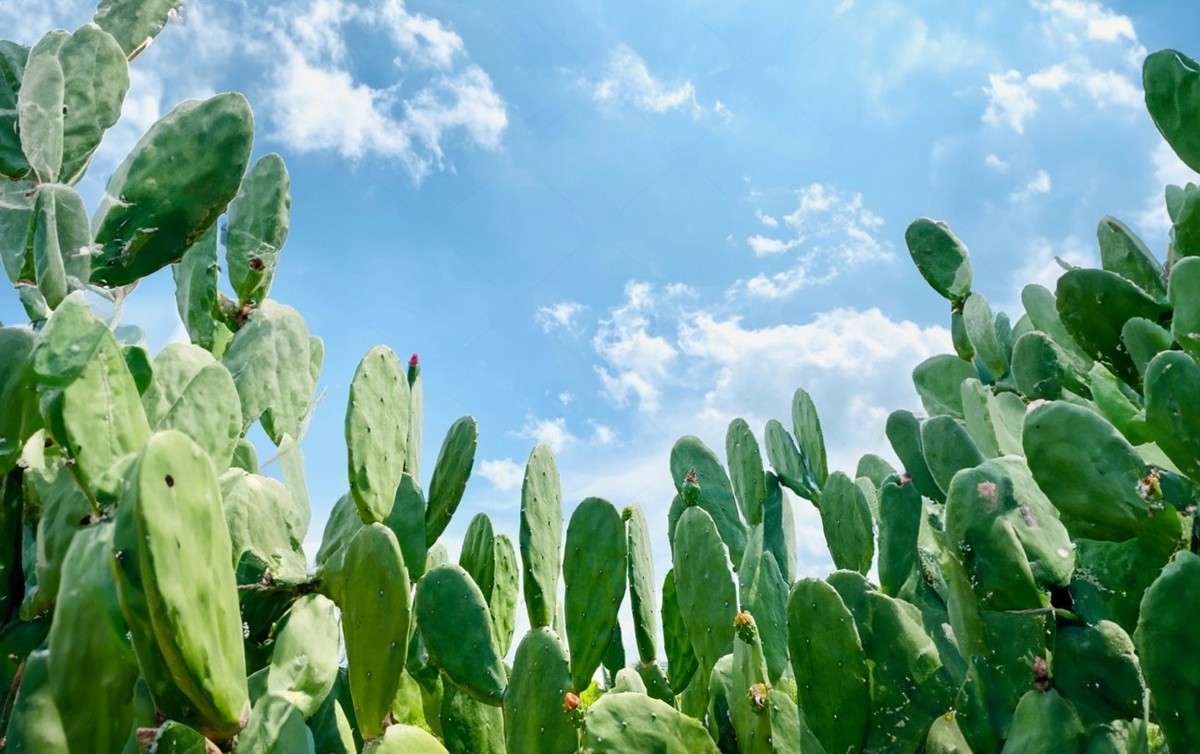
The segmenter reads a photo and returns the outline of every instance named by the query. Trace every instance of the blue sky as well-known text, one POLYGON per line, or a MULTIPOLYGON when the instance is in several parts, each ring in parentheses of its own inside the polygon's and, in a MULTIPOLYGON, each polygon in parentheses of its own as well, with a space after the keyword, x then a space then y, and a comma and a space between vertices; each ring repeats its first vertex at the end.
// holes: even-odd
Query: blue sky
MULTIPOLYGON (((768 417, 787 419, 793 389, 802 385, 815 396, 835 467, 850 471, 864 451, 889 455, 882 426, 890 409, 918 406, 908 373, 925 357, 949 350, 947 307, 916 275, 902 241, 906 224, 922 214, 946 220, 972 250, 978 291, 1017 320, 1021 285, 1034 280, 1053 286, 1055 255, 1081 265, 1095 261, 1095 226, 1106 213, 1128 222, 1161 256, 1167 243, 1162 186, 1195 178, 1162 144, 1140 99, 1140 63, 1147 50, 1169 47, 1200 55, 1200 5, 1188 2, 838 0, 740 3, 463 3, 390 0, 189 0, 185 11, 135 63, 124 119, 111 131, 81 188, 93 207, 108 176, 147 126, 183 99, 234 89, 246 92, 257 114, 256 154, 282 153, 292 173, 293 225, 271 297, 297 307, 327 346, 320 403, 303 443, 314 505, 313 542, 346 483, 343 420, 349 380, 361 355, 378 342, 422 359, 426 402, 426 476, 448 425, 464 413, 478 417, 481 435, 474 476, 448 542, 452 550, 473 512, 484 509, 515 541, 521 469, 534 442, 546 441, 558 455, 568 509, 588 494, 644 506, 656 532, 660 579, 664 569, 669 447, 679 435, 694 434, 721 449, 729 419, 743 415, 759 433, 768 417)), ((48 27, 74 28, 90 19, 92 4, 78 0, 0 0, 0 34, 30 44, 48 27)), ((169 273, 143 283, 126 304, 125 320, 145 326, 154 349, 180 336, 169 273)), ((822 575, 829 567, 815 512, 797 500, 803 570, 822 575)), ((21 319, 14 294, 0 304, 0 320, 21 319)))

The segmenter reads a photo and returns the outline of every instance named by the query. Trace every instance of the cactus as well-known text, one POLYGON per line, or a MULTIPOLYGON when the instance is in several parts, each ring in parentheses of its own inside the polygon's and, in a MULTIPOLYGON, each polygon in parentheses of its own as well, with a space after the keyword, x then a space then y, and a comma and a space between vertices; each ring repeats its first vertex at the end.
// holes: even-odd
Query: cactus
POLYGON ((282 697, 299 712, 302 718, 309 718, 315 714, 333 689, 337 679, 339 646, 338 625, 334 603, 322 595, 305 595, 294 602, 283 624, 276 634, 267 679, 268 692, 282 697))
POLYGON ((671 690, 676 694, 683 692, 690 684, 699 666, 699 661, 682 617, 673 568, 665 576, 662 591, 662 622, 668 679, 671 690))
POLYGON ((241 408, 235 383, 227 368, 204 349, 188 344, 170 344, 155 357, 151 383, 141 399, 150 430, 179 429, 204 449, 219 471, 229 467, 241 437, 242 423, 241 408))
POLYGON ((717 750, 712 738, 699 722, 684 715, 665 703, 634 692, 608 693, 589 708, 587 714, 587 747, 593 754, 620 753, 636 751, 657 754, 680 751, 698 754, 716 754, 717 750))
POLYGON ((1191 625, 1200 602, 1200 556, 1186 551, 1177 554, 1172 562, 1165 567, 1144 596, 1134 640, 1146 682, 1155 702, 1157 718, 1171 750, 1185 751, 1200 738, 1200 725, 1192 713, 1200 702, 1200 687, 1188 663, 1181 662, 1177 649, 1190 633, 1191 625))
POLYGON ((1188 56, 1173 50, 1160 50, 1149 55, 1143 62, 1143 82, 1146 105, 1155 124, 1164 138, 1183 162, 1200 173, 1200 137, 1195 133, 1194 125, 1200 115, 1200 64, 1188 56))
POLYGON ((23 754, 69 754, 68 744, 61 720, 61 716, 53 697, 49 673, 49 650, 41 649, 32 653, 26 663, 19 687, 16 691, 14 706, 6 734, 6 750, 23 754))
POLYGON ((972 270, 966 246, 952 233, 946 223, 922 217, 910 224, 905 233, 905 240, 917 269, 936 292, 953 303, 960 302, 969 295, 972 283, 972 270))
POLYGON ((783 674, 788 662, 787 637, 787 604, 789 588, 777 564, 773 553, 764 551, 762 525, 753 527, 742 565, 738 572, 739 588, 743 609, 757 619, 756 635, 766 662, 766 679, 775 684, 783 674))
POLYGON ((752 526, 761 523, 767 494, 766 484, 758 442, 746 422, 740 418, 732 421, 728 428, 726 438, 726 451, 729 464, 730 477, 735 496, 744 519, 752 526))
POLYGON ((526 469, 521 497, 520 550, 523 569, 523 591, 530 624, 534 628, 549 626, 555 613, 561 557, 562 525, 562 506, 558 472, 552 453, 546 445, 538 444, 531 453, 526 469))
POLYGON ((390 348, 378 346, 367 353, 359 364, 351 384, 345 426, 351 488, 360 516, 366 524, 384 521, 391 510, 403 472, 408 430, 409 387, 406 376, 397 356, 390 348))
POLYGON ((701 679, 706 679, 718 659, 731 651, 733 639, 733 617, 738 611, 738 598, 727 550, 711 517, 701 508, 695 506, 685 509, 676 530, 673 558, 679 611, 698 660, 701 679))
POLYGON ((239 305, 256 304, 266 298, 272 282, 280 251, 288 235, 291 202, 288 172, 281 157, 275 154, 269 154, 260 159, 247 173, 238 194, 229 205, 226 247, 226 268, 239 305))
POLYGON ((438 456, 430 484, 425 526, 427 546, 432 546, 444 530, 461 500, 473 465, 478 436, 477 424, 472 417, 463 417, 456 421, 448 431, 438 456))
POLYGON ((585 499, 573 512, 568 527, 562 570, 565 587, 564 610, 568 643, 570 649, 572 686, 579 691, 586 688, 605 655, 626 589, 627 548, 625 527, 620 515, 609 501, 594 497, 585 499))
POLYGON ((655 593, 655 581, 648 525, 639 505, 631 505, 624 509, 621 517, 626 521, 628 564, 628 584, 636 646, 639 658, 643 665, 656 663, 658 654, 656 637, 659 623, 658 602, 655 593))
POLYGON ((442 700, 440 725, 444 744, 450 754, 504 754, 505 750, 503 712, 501 708, 480 702, 451 685, 446 687, 442 700))
MULTIPOLYGON (((696 437, 681 437, 672 448, 670 458, 670 470, 677 490, 682 494, 688 475, 694 471, 694 483, 698 486, 696 504, 710 515, 734 563, 740 563, 745 547, 746 535, 745 526, 740 517, 736 500, 730 480, 716 455, 696 437)), ((682 509, 673 509, 668 520, 668 536, 673 540, 682 509)))
POLYGON ((511 678, 504 697, 505 738, 508 751, 535 754, 569 754, 578 750, 578 733, 569 714, 578 707, 579 699, 571 690, 571 680, 566 651, 558 637, 546 627, 530 629, 520 643, 514 658, 511 678))
POLYGON ((978 376, 975 368, 969 363, 953 355, 941 354, 929 358, 917 365, 913 371, 913 382, 924 407, 929 416, 945 415, 963 419, 963 402, 960 386, 964 380, 978 376))
POLYGON ((910 576, 917 562, 917 549, 922 513, 921 496, 912 483, 902 483, 894 477, 883 484, 880 494, 880 511, 878 568, 881 590, 890 596, 898 596, 901 589, 910 576))

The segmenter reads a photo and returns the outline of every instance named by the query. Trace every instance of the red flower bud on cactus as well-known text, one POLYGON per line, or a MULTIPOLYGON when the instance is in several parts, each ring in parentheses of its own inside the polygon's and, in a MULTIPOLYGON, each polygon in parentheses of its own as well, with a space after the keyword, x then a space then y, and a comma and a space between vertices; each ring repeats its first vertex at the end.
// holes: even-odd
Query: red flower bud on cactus
POLYGON ((419 365, 419 359, 417 353, 413 353, 408 363, 410 367, 415 367, 419 365))
POLYGON ((564 697, 563 706, 564 711, 571 712, 577 709, 580 704, 580 700, 578 696, 571 692, 567 692, 564 697))

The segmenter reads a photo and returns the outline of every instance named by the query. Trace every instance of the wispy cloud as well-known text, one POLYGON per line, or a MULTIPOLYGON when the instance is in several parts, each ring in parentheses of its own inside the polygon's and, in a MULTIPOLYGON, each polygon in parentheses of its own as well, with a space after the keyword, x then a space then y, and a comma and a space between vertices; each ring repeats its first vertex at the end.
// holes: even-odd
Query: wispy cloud
POLYGON ((625 103, 651 113, 663 113, 679 110, 698 118, 708 115, 715 115, 727 119, 732 115, 719 99, 711 105, 705 105, 697 98, 696 87, 690 79, 678 79, 668 82, 657 77, 651 73, 644 59, 628 45, 620 44, 610 52, 602 76, 597 81, 589 82, 593 98, 599 102, 616 102, 625 103))
POLYGON ((604 396, 617 406, 625 406, 635 399, 640 410, 649 414, 658 410, 661 396, 661 388, 676 357, 676 350, 664 337, 651 334, 650 330, 657 315, 653 285, 640 281, 631 281, 625 285, 625 302, 610 311, 609 316, 598 323, 593 345, 603 363, 594 367, 602 383, 604 396))
POLYGON ((782 228, 788 233, 775 235, 755 234, 745 240, 757 257, 782 257, 796 249, 788 269, 770 274, 762 273, 736 283, 731 292, 763 298, 784 298, 807 286, 829 282, 845 270, 871 262, 887 261, 893 258, 892 244, 878 236, 884 220, 866 208, 861 193, 848 192, 831 185, 814 183, 795 191, 796 208, 782 216, 782 228))
POLYGON ((551 419, 543 419, 531 415, 526 417, 525 423, 521 430, 515 433, 516 437, 531 440, 538 443, 544 443, 556 454, 561 453, 574 445, 578 442, 578 438, 568 430, 565 416, 551 419))
POLYGON ((1008 163, 994 154, 989 154, 985 159, 985 165, 1002 174, 1006 173, 1009 167, 1008 163))
POLYGON ((577 335, 579 331, 578 317, 586 308, 582 303, 566 301, 539 307, 535 313, 535 322, 547 333, 557 329, 562 329, 573 335, 577 335))
POLYGON ((490 482, 497 491, 505 492, 517 489, 521 486, 524 476, 524 468, 509 458, 494 460, 483 460, 478 467, 478 473, 490 482))
POLYGON ((1020 189, 1010 194, 1010 201, 1022 201, 1038 195, 1047 193, 1051 190, 1052 184, 1049 174, 1044 170, 1038 170, 1036 174, 1020 189))

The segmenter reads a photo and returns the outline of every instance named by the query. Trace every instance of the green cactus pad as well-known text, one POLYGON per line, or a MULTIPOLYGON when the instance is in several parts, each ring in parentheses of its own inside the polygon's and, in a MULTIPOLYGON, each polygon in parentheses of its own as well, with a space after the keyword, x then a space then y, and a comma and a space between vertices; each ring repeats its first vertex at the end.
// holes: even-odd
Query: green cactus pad
POLYGON ((337 602, 341 601, 341 588, 343 581, 344 560, 347 545, 363 524, 357 513, 356 505, 351 495, 347 492, 333 504, 323 532, 321 544, 315 556, 318 577, 324 586, 327 594, 337 602))
POLYGON ((409 474, 405 472, 401 477, 391 509, 384 523, 396 536, 404 556, 405 564, 411 579, 419 579, 426 567, 427 549, 425 530, 425 502, 423 493, 409 474))
POLYGON ((396 694, 404 668, 410 629, 409 580, 399 545, 393 532, 382 524, 375 523, 362 527, 351 540, 345 553, 344 578, 348 588, 343 590, 341 605, 351 692, 357 719, 364 738, 374 738, 382 733, 385 717, 396 694))
POLYGON ((759 445, 749 426, 743 419, 737 418, 730 423, 726 436, 726 453, 729 464, 730 477, 734 493, 744 518, 751 525, 761 523, 766 496, 766 485, 759 445))
POLYGON ((1023 696, 1015 709, 1009 734, 1001 751, 1008 754, 1058 754, 1062 752, 1079 751, 1084 739, 1084 729, 1074 708, 1054 690, 1044 691, 1030 690, 1023 696))
POLYGON ((1195 403, 1196 390, 1200 390, 1200 366, 1187 354, 1176 351, 1168 351, 1156 356, 1147 368, 1145 383, 1145 420, 1153 432, 1158 445, 1179 468, 1194 481, 1200 480, 1200 416, 1195 403))
POLYGON ((806 458, 784 426, 777 420, 772 419, 767 422, 765 429, 765 442, 768 459, 779 481, 797 494, 806 499, 815 502, 819 499, 820 488, 806 458))
POLYGON ((39 182, 48 183, 57 181, 63 158, 65 109, 65 76, 60 55, 61 50, 70 37, 66 31, 56 30, 47 33, 29 52, 17 98, 18 128, 22 150, 34 175, 39 182))
POLYGON ((488 602, 498 647, 502 655, 507 655, 511 646, 515 628, 519 583, 519 568, 514 548, 510 539, 502 534, 494 538, 495 582, 488 602))
POLYGON ((642 663, 651 664, 657 661, 657 636, 659 616, 649 527, 639 506, 631 505, 626 508, 623 515, 627 523, 628 581, 634 632, 639 658, 642 663))
POLYGON ((1017 388, 1029 399, 1053 400, 1062 397, 1063 369, 1060 363, 1059 349, 1049 337, 1040 331, 1032 331, 1021 336, 1015 343, 1013 354, 1012 369, 1017 388))
POLYGON ((228 370, 203 348, 187 344, 169 344, 155 357, 152 382, 141 400, 152 430, 177 429, 188 435, 207 452, 215 467, 221 471, 228 467, 241 436, 242 420, 236 386, 228 370))
POLYGON ((523 592, 530 624, 534 628, 551 625, 556 609, 562 541, 562 504, 558 471, 552 452, 543 444, 539 444, 532 451, 527 464, 522 488, 519 542, 523 571, 523 592))
POLYGON ((1174 339, 1184 351, 1194 358, 1200 358, 1200 289, 1200 258, 1188 258, 1180 261, 1172 268, 1169 289, 1169 297, 1174 313, 1171 324, 1171 331, 1174 339))
POLYGON ((182 6, 184 0, 101 0, 94 18, 94 22, 114 37, 120 44, 126 55, 131 57, 161 31, 172 13, 182 6))
POLYGON ((416 726, 404 725, 393 725, 388 728, 382 736, 368 742, 362 750, 362 754, 450 754, 441 742, 430 733, 416 726))
POLYGON ((46 184, 39 187, 34 201, 33 252, 35 272, 38 287, 48 306, 55 309, 69 293, 86 287, 90 274, 91 235, 83 200, 75 190, 62 184, 46 184))
MULTIPOLYGON (((697 483, 700 489, 697 505, 708 513, 716 525, 722 539, 735 563, 740 563, 745 546, 745 526, 741 520, 730 480, 715 453, 695 437, 685 436, 676 441, 671 451, 670 460, 671 475, 677 491, 682 491, 689 471, 695 469, 697 483)), ((669 537, 673 539, 678 519, 669 522, 668 531, 669 537)))
POLYGON ((1097 232, 1103 269, 1119 274, 1153 297, 1161 299, 1166 295, 1164 269, 1139 237, 1124 224, 1115 218, 1106 216, 1100 221, 1097 232))
POLYGON ((699 722, 677 711, 669 705, 640 693, 607 693, 587 710, 587 749, 594 754, 625 754, 630 751, 651 754, 672 754, 676 752, 687 752, 691 754, 714 754, 718 751, 712 738, 699 722))
POLYGON ((963 306, 964 325, 977 359, 997 379, 1008 372, 1008 359, 997 337, 995 322, 989 304, 982 294, 972 293, 966 299, 963 306))
POLYGON ((290 307, 268 300, 260 305, 234 336, 222 361, 233 377, 241 401, 243 432, 257 419, 263 417, 263 427, 274 442, 279 443, 285 434, 294 438, 301 437, 316 383, 311 367, 314 357, 314 346, 303 318, 290 307))
POLYGON ((324 596, 315 594, 302 596, 293 604, 275 637, 267 679, 267 690, 282 697, 298 710, 303 718, 308 718, 315 714, 332 690, 337 678, 339 654, 339 628, 335 604, 324 596))
POLYGON ((712 519, 703 509, 693 506, 684 511, 676 529, 673 558, 679 610, 698 659, 702 678, 706 678, 717 659, 731 651, 734 632, 733 620, 738 610, 738 597, 727 550, 712 519))
POLYGON ((1056 639, 1054 657, 1054 685, 1075 707, 1083 721, 1088 724, 1141 718, 1144 688, 1139 664, 1132 638, 1114 622, 1101 620, 1094 625, 1069 626, 1059 629, 1056 639))
POLYGON ((18 98, 29 49, 12 41, 4 40, 0 42, 0 174, 12 179, 22 178, 29 170, 29 164, 21 148, 19 129, 18 98))
POLYGON ((135 650, 160 712, 192 725, 213 740, 226 740, 240 729, 248 707, 245 662, 242 647, 242 628, 229 539, 216 475, 205 453, 183 433, 171 429, 152 435, 128 473, 126 492, 119 506, 113 544, 122 610, 131 629, 135 650), (180 699, 168 691, 175 686, 191 706, 175 708, 180 699), (150 677, 153 672, 169 671, 170 679, 150 677), (149 636, 134 626, 149 627, 149 636))
POLYGON ((176 288, 176 302, 178 313, 192 343, 220 356, 232 334, 224 323, 217 323, 218 282, 217 227, 215 223, 187 249, 179 262, 171 268, 176 288), (223 342, 218 348, 218 332, 223 342))
POLYGON ((828 474, 827 455, 819 417, 814 403, 810 395, 802 388, 798 388, 793 395, 791 413, 796 442, 816 480, 818 486, 824 486, 828 474))
POLYGON ((793 586, 788 601, 789 651, 797 685, 797 704, 803 711, 807 725, 827 752, 859 751, 865 742, 870 711, 869 680, 866 659, 853 616, 832 586, 818 579, 799 579, 793 586))
POLYGON ((1087 355, 1102 362, 1119 377, 1127 382, 1137 382, 1137 373, 1131 358, 1121 344, 1121 330, 1126 321, 1137 316, 1155 321, 1167 310, 1165 304, 1150 296, 1134 284, 1114 273, 1095 269, 1074 269, 1059 277, 1056 294, 1056 305, 1062 324, 1087 355))
POLYGON ((503 710, 499 707, 483 704, 449 684, 445 690, 442 700, 440 718, 443 741, 450 754, 505 754, 504 725, 503 710))
POLYGON ((692 681, 699 666, 699 661, 692 646, 689 635, 681 614, 675 577, 673 569, 668 571, 664 580, 662 595, 662 623, 665 653, 667 661, 667 672, 670 688, 676 694, 681 693, 692 681))
POLYGON ((366 524, 383 521, 391 510, 403 470, 408 430, 409 388, 405 372, 396 354, 385 346, 376 346, 365 355, 359 364, 351 383, 345 425, 350 486, 361 517, 366 524))
POLYGON ((1145 371, 1149 363, 1158 353, 1171 349, 1173 345, 1173 337, 1170 331, 1149 320, 1142 318, 1133 318, 1125 323, 1122 328, 1122 341, 1134 362, 1139 375, 1144 378, 1145 371))
POLYGON ((286 488, 275 479, 247 473, 240 469, 232 469, 220 477, 225 519, 232 542, 232 565, 235 569, 248 553, 266 563, 274 580, 286 583, 298 583, 305 580, 307 572, 306 558, 303 551, 303 534, 288 517, 292 506, 291 496, 286 488))
POLYGON ((963 300, 970 292, 972 281, 972 270, 966 246, 952 233, 946 223, 922 217, 910 224, 905 233, 905 240, 913 260, 922 276, 938 294, 953 302, 963 300))
MULTIPOLYGON (((1200 256, 1200 188, 1190 182, 1179 194, 1178 207, 1172 210, 1169 208, 1173 225, 1171 233, 1173 241, 1170 249, 1175 259, 1200 256)), ((1170 189, 1175 187, 1168 187, 1168 197, 1170 197, 1170 189)))
POLYGON ((304 717, 285 697, 270 693, 256 700, 245 727, 237 737, 237 750, 249 754, 288 754, 292 752, 305 752, 313 754, 315 747, 312 731, 305 725, 304 717))
POLYGON ((880 493, 880 514, 878 572, 882 591, 890 596, 897 596, 901 588, 908 579, 917 563, 917 549, 922 513, 921 495, 911 482, 901 484, 894 480, 883 483, 880 493))
POLYGON ((828 479, 821 495, 821 520, 828 549, 837 568, 858 571, 865 574, 870 568, 874 554, 874 530, 871 513, 863 492, 842 472, 834 472, 828 479))
POLYGON ((500 655, 487 603, 479 589, 464 570, 456 565, 448 564, 429 569, 418 582, 414 600, 414 613, 431 661, 441 669, 447 679, 474 698, 484 703, 498 706, 503 702, 507 673, 500 655), (445 629, 453 625, 453 632, 445 629))
POLYGON ((1131 388, 1113 375, 1101 363, 1096 363, 1089 375, 1090 389, 1093 401, 1100 413, 1134 445, 1140 445, 1154 441, 1141 405, 1142 401, 1141 396, 1131 388))
POLYGON ((856 479, 864 477, 868 478, 877 489, 882 487, 887 477, 897 473, 889 462, 876 454, 865 454, 858 461, 854 475, 856 479))
POLYGON ((763 516, 764 540, 764 549, 772 553, 783 577, 788 584, 795 580, 797 567, 796 542, 796 528, 792 503, 790 498, 773 473, 767 472, 767 497, 763 516))
POLYGON ((570 650, 572 687, 581 690, 586 688, 605 655, 626 589, 626 572, 628 568, 628 550, 624 523, 614 506, 606 500, 592 497, 584 500, 575 509, 568 525, 562 570, 565 587, 564 608, 567 638, 570 650))
POLYGON ((1195 617, 1200 609, 1200 556, 1181 550, 1164 569, 1143 597, 1140 616, 1134 638, 1146 684, 1150 689, 1156 709, 1158 721, 1172 751, 1186 751, 1200 739, 1200 723, 1194 713, 1200 706, 1200 686, 1192 665, 1181 661, 1180 648, 1187 647, 1194 630, 1195 617))
POLYGON ((1194 125, 1200 120, 1200 64, 1183 53, 1167 49, 1149 54, 1143 62, 1143 84, 1146 106, 1155 124, 1164 138, 1183 162, 1194 170, 1200 172, 1200 137, 1194 125))
POLYGON ((32 356, 39 341, 33 332, 24 328, 0 328, 0 404, 6 408, 0 415, 0 473, 6 474, 12 469, 20 455, 23 442, 35 431, 41 420, 39 416, 32 356))
POLYGON ((948 492, 951 480, 957 472, 974 467, 984 461, 984 456, 975 445, 970 435, 963 425, 950 416, 940 415, 931 418, 922 423, 920 431, 923 451, 931 474, 939 488, 944 492, 948 492))
POLYGON ((276 153, 260 158, 247 173, 236 198, 229 204, 226 249, 226 266, 231 286, 237 295, 239 305, 256 304, 265 299, 272 283, 280 252, 288 235, 291 199, 288 173, 283 161, 276 153))
POLYGON ((559 639, 550 629, 542 627, 530 630, 519 643, 514 659, 511 677, 504 699, 505 738, 509 752, 527 752, 531 754, 570 754, 578 750, 578 733, 564 706, 567 693, 572 691, 566 651, 559 639))
POLYGON ((84 528, 74 538, 63 564, 63 585, 59 593, 48 641, 50 656, 50 687, 55 704, 59 710, 87 710, 88 714, 72 714, 62 717, 63 730, 72 749, 80 751, 118 751, 124 743, 133 720, 133 689, 139 675, 139 669, 128 639, 112 570, 106 566, 112 554, 112 524, 102 523, 84 528))
POLYGON ((429 547, 441 536, 462 499, 473 465, 478 439, 478 428, 474 418, 469 416, 458 419, 447 432, 437 458, 429 488, 428 505, 426 511, 426 542, 429 547))
POLYGON ((766 660, 766 679, 771 683, 776 683, 783 674, 788 662, 787 635, 787 604, 789 587, 776 562, 773 553, 763 551, 763 534, 760 526, 753 527, 742 566, 738 571, 739 589, 743 610, 752 615, 757 623, 757 634, 766 660))
POLYGON ((73 184, 79 180, 99 145, 106 130, 115 124, 121 114, 122 106, 129 84, 128 66, 122 49, 112 36, 93 24, 88 24, 75 31, 58 52, 64 76, 63 156, 60 174, 63 183, 73 184))
POLYGON ((925 743, 925 754, 972 754, 971 748, 964 737, 953 712, 936 717, 930 726, 925 743))
POLYGON ((188 101, 176 107, 146 133, 111 177, 92 224, 99 252, 92 262, 92 282, 112 287, 127 285, 177 260, 214 223, 236 193, 249 160, 253 131, 252 115, 246 99, 238 93, 224 93, 203 101, 188 101), (204 155, 204 159, 177 160, 179 154, 204 155))
POLYGON ((905 470, 921 493, 927 497, 939 502, 945 502, 944 494, 933 478, 924 454, 921 438, 921 422, 910 411, 898 410, 891 413, 887 420, 885 430, 887 438, 905 470))
POLYGON ((6 733, 6 751, 22 754, 70 754, 59 711, 54 701, 50 684, 49 651, 44 648, 32 653, 26 661, 20 684, 16 691, 6 733))
POLYGON ((960 385, 964 380, 978 376, 974 367, 969 363, 955 356, 943 354, 934 356, 924 361, 913 370, 913 381, 926 412, 931 416, 946 414, 961 419, 963 415, 962 399, 960 385))
POLYGON ((1059 401, 1039 405, 1027 414, 1024 435, 1024 445, 1029 467, 1037 484, 1051 501, 1067 518, 1066 522, 1073 535, 1099 539, 1124 539, 1136 534, 1148 520, 1149 503, 1139 493, 1139 482, 1149 471, 1144 461, 1115 428, 1101 417, 1085 408, 1059 401), (1089 440, 1082 448, 1078 441, 1083 436, 1089 440))
POLYGON ((460 552, 459 564, 471 577, 484 595, 485 599, 489 598, 494 585, 495 569, 494 535, 491 520, 485 513, 479 513, 469 522, 460 552))

